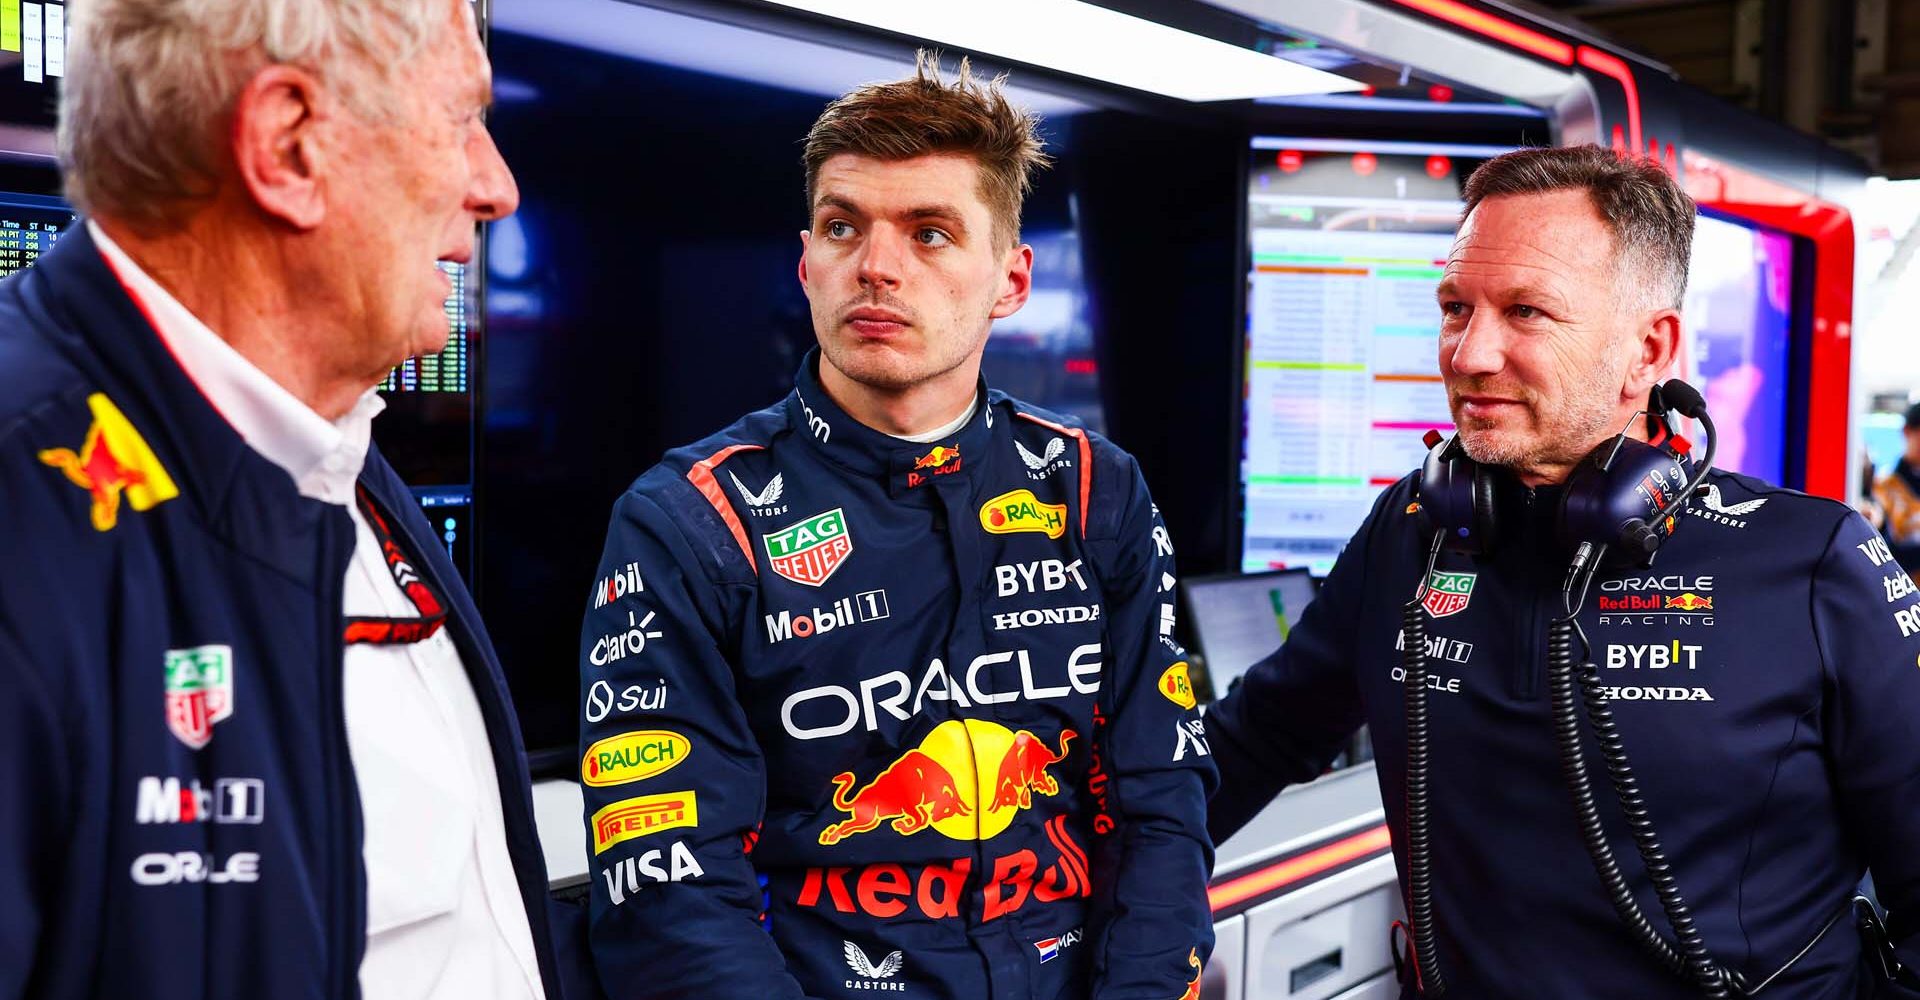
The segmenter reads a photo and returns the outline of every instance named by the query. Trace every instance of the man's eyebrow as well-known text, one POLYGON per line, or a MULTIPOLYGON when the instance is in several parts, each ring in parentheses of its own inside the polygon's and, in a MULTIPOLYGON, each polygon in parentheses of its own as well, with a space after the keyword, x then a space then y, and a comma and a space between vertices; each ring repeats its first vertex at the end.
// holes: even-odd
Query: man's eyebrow
POLYGON ((936 220, 942 223, 957 236, 965 236, 969 233, 964 215, 957 206, 941 203, 913 207, 902 214, 904 218, 915 221, 936 220))
POLYGON ((1546 285, 1532 282, 1524 282, 1505 287, 1500 290, 1499 297, 1505 301, 1519 301, 1523 300, 1538 301, 1556 305, 1564 305, 1566 300, 1560 292, 1546 285))
POLYGON ((829 193, 822 193, 816 199, 813 212, 818 213, 823 209, 833 209, 853 215, 864 215, 863 210, 852 201, 840 195, 829 193))

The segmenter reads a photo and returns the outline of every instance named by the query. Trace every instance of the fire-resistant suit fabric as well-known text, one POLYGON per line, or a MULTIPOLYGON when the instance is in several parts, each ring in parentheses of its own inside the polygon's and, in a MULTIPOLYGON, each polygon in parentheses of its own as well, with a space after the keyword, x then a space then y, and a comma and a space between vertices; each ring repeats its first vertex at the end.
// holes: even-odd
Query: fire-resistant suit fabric
POLYGON ((1133 459, 1096 433, 983 388, 973 417, 947 440, 913 445, 854 422, 819 389, 816 351, 803 362, 793 394, 706 440, 670 453, 617 500, 581 637, 582 768, 591 880, 591 944, 604 988, 614 997, 838 997, 886 992, 919 999, 1192 997, 1213 938, 1206 888, 1212 858, 1204 805, 1216 777, 1181 650, 1173 641, 1173 550, 1133 459))

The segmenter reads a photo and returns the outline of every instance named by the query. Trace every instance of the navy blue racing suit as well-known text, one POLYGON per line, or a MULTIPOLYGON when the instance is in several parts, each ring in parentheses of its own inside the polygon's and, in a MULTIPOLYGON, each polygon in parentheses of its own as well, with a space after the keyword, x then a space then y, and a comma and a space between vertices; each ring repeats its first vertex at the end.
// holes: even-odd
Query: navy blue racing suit
MULTIPOLYGON (((1597 577, 1578 614, 1666 854, 1711 955, 1757 984, 1789 960, 1845 906, 1867 867, 1896 923, 1920 903, 1920 595, 1879 536, 1850 508, 1738 475, 1713 473, 1650 568, 1607 568, 1597 577)), ((1529 491, 1502 474, 1499 501, 1507 522, 1491 556, 1441 555, 1429 608, 1432 821, 1438 964, 1453 998, 1680 998, 1700 995, 1643 952, 1612 909, 1583 845, 1550 726, 1546 676, 1548 622, 1557 615, 1569 555, 1552 540, 1558 488, 1529 491)), ((1313 779, 1360 723, 1369 725, 1403 888, 1406 876, 1401 615, 1425 568, 1428 537, 1413 512, 1411 478, 1384 492, 1282 649, 1260 663, 1206 716, 1224 786, 1209 808, 1212 834, 1224 839, 1286 785, 1313 779)), ((1861 941, 1845 918, 1761 996, 1785 1000, 1856 996, 1861 941)), ((1583 712, 1583 733, 1607 836, 1644 912, 1672 939, 1611 788, 1583 712)), ((1909 965, 1920 955, 1912 937, 1901 948, 1909 965)))
POLYGON ((912 445, 852 421, 818 388, 816 351, 803 363, 793 395, 702 442, 670 453, 618 499, 581 635, 582 771, 590 854, 592 947, 602 982, 612 997, 835 997, 893 991, 912 998, 1166 998, 1192 995, 1212 942, 1204 800, 1215 781, 1209 746, 1173 630, 1173 550, 1133 459, 1096 434, 984 388, 972 419, 948 440, 912 445))

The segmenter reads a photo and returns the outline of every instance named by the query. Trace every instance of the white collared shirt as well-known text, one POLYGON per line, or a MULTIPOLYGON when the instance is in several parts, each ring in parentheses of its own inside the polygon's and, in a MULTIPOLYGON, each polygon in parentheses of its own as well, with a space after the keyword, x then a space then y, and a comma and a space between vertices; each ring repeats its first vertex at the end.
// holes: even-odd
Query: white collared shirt
MULTIPOLYGON (((523 1000, 544 997, 528 918, 506 843, 497 774, 478 702, 454 643, 443 628, 428 640, 408 645, 348 644, 343 663, 346 729, 363 813, 368 942, 359 974, 366 1000, 523 1000)), ((369 449, 372 420, 386 405, 375 390, 369 390, 339 421, 326 420, 254 366, 149 276, 90 219, 88 231, 126 288, 143 305, 169 350, 206 397, 252 448, 288 473, 303 496, 346 507, 355 526, 356 546, 346 572, 343 605, 345 615, 392 618, 418 617, 415 606, 395 581, 355 500, 355 485, 369 449)))

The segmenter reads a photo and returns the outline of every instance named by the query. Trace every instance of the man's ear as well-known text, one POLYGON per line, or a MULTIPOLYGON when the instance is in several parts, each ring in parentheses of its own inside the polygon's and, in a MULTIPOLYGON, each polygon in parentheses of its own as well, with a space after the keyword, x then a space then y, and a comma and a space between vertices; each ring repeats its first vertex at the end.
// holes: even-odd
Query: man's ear
POLYGON ((1670 370, 1678 357, 1683 319, 1677 309, 1660 309, 1647 315, 1635 332, 1636 350, 1624 389, 1627 398, 1644 399, 1652 386, 1672 374, 1670 370))
POLYGON ((998 319, 1013 315, 1027 302, 1031 292, 1033 253, 1031 246, 1023 243, 1013 248, 1009 253, 1005 262, 1005 273, 1001 295, 996 299, 991 314, 991 318, 998 319))
POLYGON ((321 103, 325 99, 318 79, 305 70, 285 65, 271 65, 258 71, 245 85, 236 99, 232 135, 233 154, 238 176, 254 203, 265 213, 297 229, 310 230, 321 223, 326 207, 322 175, 325 164, 318 127, 325 118, 321 103))
POLYGON ((797 276, 804 293, 807 289, 808 274, 807 267, 807 253, 810 248, 810 231, 802 230, 799 234, 802 245, 802 252, 799 258, 797 269, 797 276))

